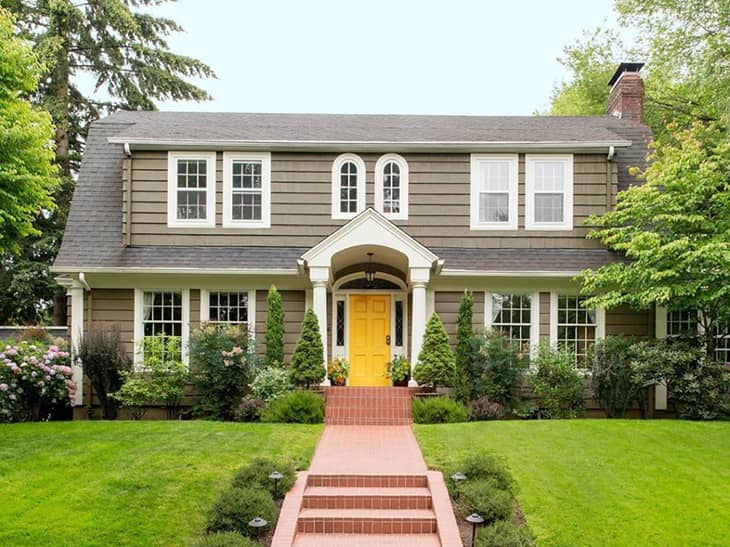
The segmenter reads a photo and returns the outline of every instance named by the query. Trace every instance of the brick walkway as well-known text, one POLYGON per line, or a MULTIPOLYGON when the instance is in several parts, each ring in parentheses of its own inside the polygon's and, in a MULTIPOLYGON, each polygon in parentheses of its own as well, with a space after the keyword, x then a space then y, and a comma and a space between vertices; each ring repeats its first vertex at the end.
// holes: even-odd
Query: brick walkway
POLYGON ((354 425, 326 425, 308 471, 300 473, 297 482, 284 500, 272 547, 387 546, 462 547, 458 529, 442 474, 428 470, 410 425, 402 425, 405 419, 410 423, 410 396, 407 417, 403 413, 405 388, 331 388, 326 391, 328 424, 340 421, 354 425), (380 424, 387 423, 386 414, 396 425, 362 425, 374 422, 380 424), (348 408, 348 394, 353 405, 348 408))

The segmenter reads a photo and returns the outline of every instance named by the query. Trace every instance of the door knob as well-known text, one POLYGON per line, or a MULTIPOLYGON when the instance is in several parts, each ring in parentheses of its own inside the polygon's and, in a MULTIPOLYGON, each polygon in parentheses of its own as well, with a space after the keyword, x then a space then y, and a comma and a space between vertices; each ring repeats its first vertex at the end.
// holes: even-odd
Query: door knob
POLYGON ((390 335, 386 335, 385 339, 386 343, 386 345, 390 345, 391 343, 391 337, 390 335))

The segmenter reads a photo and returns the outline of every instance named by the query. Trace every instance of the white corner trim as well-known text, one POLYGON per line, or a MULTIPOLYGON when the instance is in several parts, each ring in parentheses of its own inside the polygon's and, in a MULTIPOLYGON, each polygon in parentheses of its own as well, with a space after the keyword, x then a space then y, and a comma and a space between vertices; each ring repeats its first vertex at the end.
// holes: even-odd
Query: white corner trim
POLYGON ((549 338, 550 344, 553 348, 557 348, 558 342, 558 327, 557 323, 558 317, 558 296, 556 292, 550 292, 550 323, 549 338))
POLYGON ((525 230, 558 231, 573 230, 574 156, 570 154, 526 154, 525 159, 525 230), (535 211, 534 206, 535 192, 535 162, 540 160, 557 161, 564 162, 563 209, 564 217, 562 222, 538 222, 534 220, 535 211))
POLYGON ((223 152, 223 228, 271 228, 271 152, 223 152), (262 211, 261 220, 233 220, 232 215, 233 189, 232 175, 233 161, 246 161, 261 162, 262 168, 262 186, 261 191, 262 211))
POLYGON ((351 153, 343 153, 334 160, 332 165, 331 180, 331 210, 333 219, 350 219, 355 217, 365 209, 366 175, 366 166, 364 160, 358 155, 351 153), (347 213, 340 212, 340 170, 343 164, 349 162, 354 163, 357 169, 357 176, 356 180, 357 188, 357 211, 354 213, 347 212, 347 213))
POLYGON ((516 230, 518 226, 518 154, 471 154, 470 161, 470 230, 516 230), (508 161, 509 169, 508 210, 509 219, 504 222, 480 222, 480 196, 482 192, 481 165, 487 163, 499 163, 508 161))
POLYGON ((596 326, 595 337, 597 341, 606 338, 606 310, 603 308, 595 308, 596 326))
POLYGON ((182 308, 181 349, 181 353, 182 361, 189 367, 190 366, 189 359, 190 324, 190 289, 182 289, 182 293, 181 298, 182 308))
POLYGON ((666 307, 657 305, 655 308, 655 337, 658 339, 665 339, 667 336, 667 328, 668 310, 666 307))
POLYGON ((531 292, 531 314, 530 337, 530 353, 531 357, 536 357, 538 348, 540 343, 540 295, 539 291, 531 292))
POLYGON ((169 151, 167 166, 167 226, 173 228, 214 228, 216 221, 216 193, 217 179, 216 152, 201 152, 169 151), (206 219, 187 220, 177 218, 177 161, 183 159, 206 161, 206 219))
POLYGON ((377 160, 375 167, 375 209, 389 219, 394 220, 408 220, 409 190, 409 167, 405 158, 398 154, 390 153, 382 156, 377 160), (399 188, 400 192, 399 203, 400 209, 398 213, 388 213, 383 210, 384 173, 384 169, 387 164, 392 162, 399 166, 400 174, 399 178, 400 184, 399 188))

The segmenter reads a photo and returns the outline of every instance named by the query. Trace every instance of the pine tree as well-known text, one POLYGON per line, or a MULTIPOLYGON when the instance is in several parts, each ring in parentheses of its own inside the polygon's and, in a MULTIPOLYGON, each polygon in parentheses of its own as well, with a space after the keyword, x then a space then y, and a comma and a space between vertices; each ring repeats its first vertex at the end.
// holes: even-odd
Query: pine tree
POLYGON ((267 314, 265 340, 266 349, 265 364, 268 367, 279 367, 283 365, 284 361, 284 314, 281 296, 273 283, 268 291, 267 300, 267 314))
POLYGON ((435 387, 439 385, 450 387, 454 385, 455 365, 455 358, 449 346, 448 336, 438 315, 433 313, 426 326, 422 347, 418 357, 418 363, 414 371, 414 378, 419 385, 431 385, 435 387))
POLYGON ((171 0, 88 0, 81 2, 70 0, 0 0, 0 4, 16 17, 16 33, 30 41, 46 67, 36 98, 39 105, 51 113, 55 129, 55 162, 59 167, 61 182, 53 195, 57 207, 52 213, 38 215, 35 225, 40 234, 24 239, 22 253, 15 257, 1 256, 0 294, 11 294, 12 307, 0 302, 0 322, 37 322, 49 319, 45 315, 52 301, 55 324, 64 324, 66 319, 66 292, 56 284, 48 269, 58 252, 89 127, 94 120, 116 110, 154 110, 156 100, 209 100, 209 94, 186 79, 216 77, 211 68, 199 60, 170 52, 166 36, 184 30, 174 21, 139 11, 171 0), (81 75, 93 78, 94 92, 85 95, 76 78, 81 75))
POLYGON ((460 305, 457 324, 455 359, 455 365, 456 369, 455 380, 456 395, 457 399, 463 402, 468 402, 471 398, 471 391, 469 385, 469 375, 472 361, 473 323, 473 297, 470 291, 465 290, 460 305))
POLYGON ((301 330, 301 334, 296 344, 292 358, 290 375, 293 383, 297 385, 309 387, 310 385, 319 383, 324 379, 326 372, 324 364, 324 354, 318 320, 313 310, 311 308, 306 311, 301 330))

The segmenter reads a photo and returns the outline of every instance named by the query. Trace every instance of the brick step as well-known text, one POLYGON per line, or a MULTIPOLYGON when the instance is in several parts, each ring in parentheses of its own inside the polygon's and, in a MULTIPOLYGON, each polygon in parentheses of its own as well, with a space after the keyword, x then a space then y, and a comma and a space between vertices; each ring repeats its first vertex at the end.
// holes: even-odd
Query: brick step
POLYGON ((325 417, 325 423, 332 425, 408 425, 412 423, 411 404, 411 393, 408 387, 337 387, 325 389, 326 404, 325 417))
POLYGON ((428 481, 426 475, 367 475, 345 474, 309 474, 307 478, 307 487, 314 487, 357 488, 423 488, 428 487, 428 481))
POLYGON ((305 491, 302 504, 302 508, 348 509, 431 509, 432 503, 430 491, 426 488, 362 488, 352 487, 348 488, 328 487, 308 487, 305 491))
POLYGON ((437 518, 432 510, 397 510, 375 509, 302 509, 297 520, 297 534, 318 533, 361 534, 433 534, 437 532, 437 518))
POLYGON ((398 534, 297 534, 292 547, 340 547, 345 546, 354 547, 442 547, 437 534, 402 535, 398 534))

